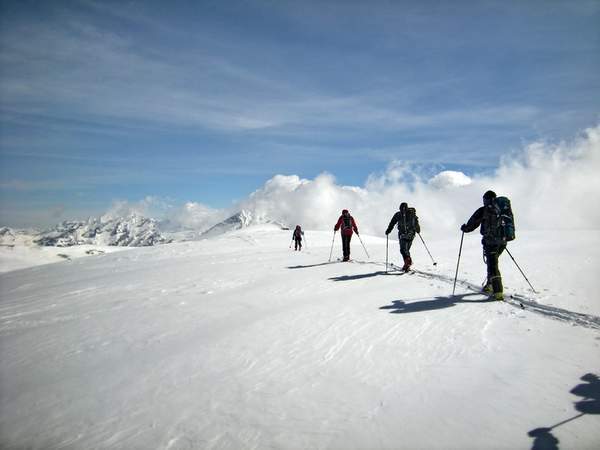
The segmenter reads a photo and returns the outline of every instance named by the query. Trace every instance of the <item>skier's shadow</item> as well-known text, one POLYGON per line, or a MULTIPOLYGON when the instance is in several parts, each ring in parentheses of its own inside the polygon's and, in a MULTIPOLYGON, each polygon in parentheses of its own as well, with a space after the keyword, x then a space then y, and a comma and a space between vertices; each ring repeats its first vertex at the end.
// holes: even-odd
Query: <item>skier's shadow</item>
POLYGON ((332 261, 330 262, 326 262, 308 265, 303 265, 289 266, 286 268, 291 269, 299 269, 315 267, 328 265, 338 262, 336 261, 332 261))
POLYGON ((487 298, 481 299, 470 299, 467 297, 480 297, 484 294, 478 293, 467 293, 459 295, 455 295, 444 297, 437 297, 421 301, 410 302, 408 303, 402 300, 394 300, 391 305, 382 306, 378 309, 385 310, 390 310, 390 313, 394 314, 398 314, 418 312, 435 310, 453 307, 459 303, 488 303, 491 301, 487 298))
POLYGON ((600 379, 596 374, 589 373, 581 377, 581 380, 586 382, 576 386, 570 392, 578 396, 583 397, 583 399, 575 403, 575 409, 580 413, 570 418, 548 427, 537 428, 528 432, 528 436, 534 438, 532 450, 559 450, 559 440, 550 432, 555 428, 577 419, 586 414, 600 414, 600 379))
POLYGON ((346 281, 362 279, 382 275, 389 275, 391 274, 400 275, 400 273, 387 273, 384 271, 377 271, 375 272, 352 275, 345 275, 334 277, 329 278, 329 280, 336 281, 346 281))

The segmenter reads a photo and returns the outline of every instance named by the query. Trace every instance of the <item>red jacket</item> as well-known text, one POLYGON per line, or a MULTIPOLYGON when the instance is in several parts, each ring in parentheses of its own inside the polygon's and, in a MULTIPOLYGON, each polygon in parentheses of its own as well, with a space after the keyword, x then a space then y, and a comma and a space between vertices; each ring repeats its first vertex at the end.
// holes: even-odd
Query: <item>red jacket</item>
POLYGON ((341 228, 341 234, 346 236, 350 236, 353 234, 353 230, 358 234, 359 234, 356 223, 353 217, 349 215, 345 217, 341 215, 338 220, 334 228, 334 232, 341 228))

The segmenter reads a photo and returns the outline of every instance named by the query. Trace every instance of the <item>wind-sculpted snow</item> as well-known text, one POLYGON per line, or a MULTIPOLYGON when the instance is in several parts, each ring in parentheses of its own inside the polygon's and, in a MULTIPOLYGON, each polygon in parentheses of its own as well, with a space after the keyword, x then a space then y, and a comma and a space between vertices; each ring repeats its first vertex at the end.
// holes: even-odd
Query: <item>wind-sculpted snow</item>
MULTIPOLYGON (((351 241, 353 263, 337 262, 342 249, 330 232, 305 230, 308 245, 299 253, 289 247, 292 232, 268 224, 244 228, 204 240, 133 249, 0 274, 0 405, 0 446, 4 448, 104 448, 212 449, 223 448, 382 448, 531 448, 540 438, 536 429, 574 417, 551 432, 563 448, 595 448, 600 440, 599 418, 592 408, 580 409, 572 389, 600 368, 598 315, 600 310, 594 291, 600 247, 599 232, 581 232, 570 236, 561 247, 548 245, 556 240, 556 233, 522 234, 510 250, 540 294, 529 294, 527 284, 504 254, 500 260, 508 302, 491 301, 477 290, 485 271, 478 237, 465 238, 456 291, 452 296, 458 242, 453 239, 426 241, 438 264, 434 268, 425 249, 416 242, 412 249, 415 273, 405 275, 386 267, 386 239, 361 234, 370 259, 356 240, 351 241)), ((390 264, 400 261, 396 242, 387 247, 390 264)))

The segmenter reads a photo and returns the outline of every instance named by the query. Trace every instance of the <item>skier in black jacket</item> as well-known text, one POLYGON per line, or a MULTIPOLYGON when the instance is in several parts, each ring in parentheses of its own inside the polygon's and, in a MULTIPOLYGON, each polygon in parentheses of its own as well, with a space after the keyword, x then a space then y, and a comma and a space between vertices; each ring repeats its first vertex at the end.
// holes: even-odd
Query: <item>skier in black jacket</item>
POLYGON ((387 235, 391 232, 395 224, 398 223, 398 235, 401 254, 403 258, 404 264, 402 268, 403 271, 409 271, 412 261, 410 254, 410 248, 416 233, 420 233, 420 227, 415 208, 409 208, 406 202, 400 203, 399 211, 395 213, 391 220, 385 233, 387 235))
POLYGON ((498 262, 499 257, 506 248, 506 239, 501 236, 498 231, 500 230, 495 223, 497 215, 494 204, 496 197, 496 193, 490 190, 483 195, 483 206, 477 209, 470 218, 467 223, 461 226, 460 230, 467 233, 473 231, 480 226, 480 232, 482 236, 482 242, 484 254, 484 258, 487 268, 487 280, 483 289, 485 293, 493 294, 496 300, 504 300, 502 280, 498 262))

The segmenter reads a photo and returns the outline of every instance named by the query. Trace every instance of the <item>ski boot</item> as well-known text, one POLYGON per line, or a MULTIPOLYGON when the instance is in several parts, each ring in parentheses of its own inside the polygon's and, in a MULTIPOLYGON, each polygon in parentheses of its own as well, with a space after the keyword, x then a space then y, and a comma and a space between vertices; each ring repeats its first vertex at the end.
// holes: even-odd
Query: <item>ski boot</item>
POLYGON ((404 264, 402 268, 402 271, 407 272, 410 270, 410 266, 412 265, 412 261, 410 257, 403 257, 404 261, 404 264))

